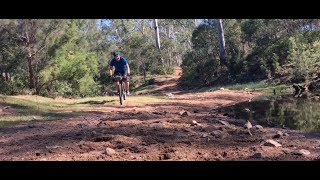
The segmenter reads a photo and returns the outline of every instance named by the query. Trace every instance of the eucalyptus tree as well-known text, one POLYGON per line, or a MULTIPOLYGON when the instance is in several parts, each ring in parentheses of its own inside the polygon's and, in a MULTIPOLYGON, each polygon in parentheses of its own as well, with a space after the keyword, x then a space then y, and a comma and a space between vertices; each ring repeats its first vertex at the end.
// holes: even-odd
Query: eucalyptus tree
POLYGON ((224 31, 222 21, 222 19, 218 19, 217 21, 217 25, 219 37, 219 45, 220 49, 219 47, 220 55, 220 60, 222 64, 227 65, 226 61, 225 52, 225 44, 224 31))
POLYGON ((39 19, 18 19, 17 22, 16 30, 15 34, 13 38, 17 41, 20 48, 21 52, 24 56, 24 59, 27 63, 28 70, 29 84, 30 89, 35 89, 37 94, 39 93, 39 83, 38 85, 39 79, 38 74, 41 69, 45 66, 48 59, 46 55, 47 55, 46 51, 48 50, 50 44, 55 38, 59 36, 59 32, 63 29, 61 26, 61 20, 39 19))

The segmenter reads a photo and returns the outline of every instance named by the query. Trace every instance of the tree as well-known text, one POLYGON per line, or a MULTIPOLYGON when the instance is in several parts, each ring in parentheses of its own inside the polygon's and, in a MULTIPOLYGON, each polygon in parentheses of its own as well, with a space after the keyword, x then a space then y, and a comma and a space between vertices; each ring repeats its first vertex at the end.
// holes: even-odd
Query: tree
POLYGON ((219 42, 219 46, 220 58, 221 64, 226 65, 228 64, 226 62, 225 51, 226 53, 225 48, 225 44, 224 31, 222 23, 222 20, 220 19, 216 20, 218 21, 217 25, 218 24, 217 28, 218 26, 219 42))
POLYGON ((160 50, 160 46, 161 48, 160 43, 160 38, 159 34, 158 21, 157 19, 154 19, 154 25, 156 37, 156 45, 159 50, 160 50))
POLYGON ((43 78, 42 81, 48 85, 50 89, 54 89, 55 95, 72 96, 82 96, 95 95, 98 93, 99 87, 95 79, 98 74, 98 63, 96 50, 92 47, 93 45, 91 41, 95 34, 89 33, 88 29, 93 29, 88 27, 96 24, 89 21, 91 20, 84 20, 78 19, 76 20, 68 20, 67 26, 63 35, 58 39, 56 41, 55 45, 52 50, 52 60, 49 66, 41 72, 43 78))
MULTIPOLYGON (((23 89, 24 93, 34 93, 47 96, 49 94, 68 96, 73 95, 79 95, 84 96, 96 91, 100 86, 107 84, 108 78, 105 74, 108 62, 113 56, 109 53, 115 50, 121 51, 122 55, 128 58, 133 69, 132 75, 162 74, 171 73, 171 69, 175 65, 180 65, 183 54, 193 46, 190 38, 196 22, 192 19, 157 19, 156 25, 154 19, 123 19, 87 20, 81 19, 77 20, 37 19, 26 19, 8 20, 4 19, 0 21, 0 72, 2 76, 1 81, 5 83, 12 81, 10 87, 18 87, 15 89, 23 89), (157 27, 156 39, 154 27, 157 27), (93 89, 88 88, 90 85, 93 89)), ((2 83, 0 86, 4 87, 2 83)))
POLYGON ((43 67, 42 63, 45 63, 46 48, 48 48, 49 41, 53 39, 52 35, 61 30, 60 23, 62 21, 54 20, 50 20, 42 19, 44 20, 30 19, 25 19, 21 20, 18 20, 16 30, 15 36, 13 38, 17 40, 21 49, 21 50, 24 55, 27 62, 28 71, 29 77, 29 85, 30 89, 35 89, 37 94, 39 94, 39 83, 38 85, 39 80, 38 73, 42 66, 43 67))

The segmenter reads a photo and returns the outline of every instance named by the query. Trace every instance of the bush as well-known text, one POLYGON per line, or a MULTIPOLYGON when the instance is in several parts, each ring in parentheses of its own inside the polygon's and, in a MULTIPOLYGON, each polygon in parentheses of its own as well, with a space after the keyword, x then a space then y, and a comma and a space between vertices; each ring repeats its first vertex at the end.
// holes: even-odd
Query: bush
POLYGON ((294 82, 299 83, 314 77, 317 73, 320 67, 320 40, 315 41, 311 43, 305 43, 303 42, 304 38, 300 37, 291 37, 290 40, 291 50, 290 48, 288 59, 289 59, 289 63, 292 65, 290 70, 291 82, 294 82))
POLYGON ((155 78, 149 78, 151 79, 147 80, 147 85, 150 85, 155 84, 156 80, 155 82, 155 78))
POLYGON ((9 82, 3 81, 1 78, 0 83, 0 93, 7 95, 27 94, 33 94, 33 91, 32 91, 27 87, 25 85, 22 81, 17 80, 13 80, 9 82))

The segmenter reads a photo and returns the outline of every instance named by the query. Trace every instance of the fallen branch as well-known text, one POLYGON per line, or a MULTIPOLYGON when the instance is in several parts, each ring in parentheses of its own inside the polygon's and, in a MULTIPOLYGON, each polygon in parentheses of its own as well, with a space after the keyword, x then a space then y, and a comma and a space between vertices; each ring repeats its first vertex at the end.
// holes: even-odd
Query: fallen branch
POLYGON ((295 92, 293 96, 296 97, 301 97, 303 92, 306 91, 307 88, 304 86, 302 86, 298 84, 293 84, 292 86, 295 90, 295 92))

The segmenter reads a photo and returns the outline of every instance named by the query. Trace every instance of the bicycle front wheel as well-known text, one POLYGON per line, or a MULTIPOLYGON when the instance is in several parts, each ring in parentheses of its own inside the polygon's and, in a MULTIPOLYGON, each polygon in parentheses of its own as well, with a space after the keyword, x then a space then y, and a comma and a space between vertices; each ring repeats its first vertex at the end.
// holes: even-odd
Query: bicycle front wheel
MULTIPOLYGON (((126 100, 126 92, 124 87, 122 87, 123 91, 123 100, 126 100)), ((122 86, 124 86, 123 84, 122 86)))
POLYGON ((123 99, 124 101, 123 96, 123 87, 122 83, 120 84, 119 85, 119 95, 120 105, 124 104, 123 103, 123 99))

